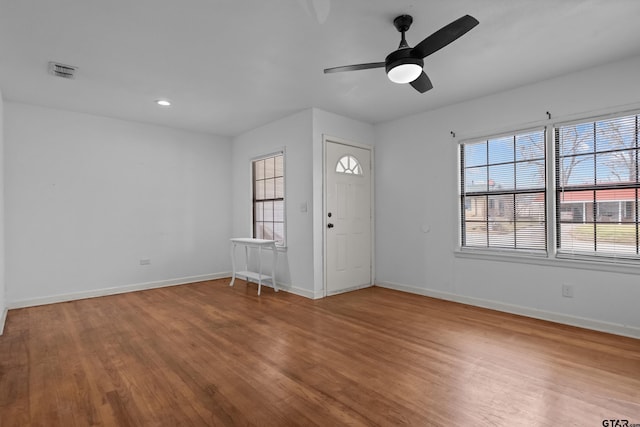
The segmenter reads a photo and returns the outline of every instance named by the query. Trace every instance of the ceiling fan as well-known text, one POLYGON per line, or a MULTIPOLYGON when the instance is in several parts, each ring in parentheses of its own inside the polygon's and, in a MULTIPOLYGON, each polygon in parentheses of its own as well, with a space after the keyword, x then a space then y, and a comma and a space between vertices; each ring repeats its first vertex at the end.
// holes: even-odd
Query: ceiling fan
POLYGON ((423 70, 424 63, 423 59, 451 43, 478 25, 479 21, 470 15, 466 15, 454 21, 427 37, 414 47, 410 47, 406 41, 405 35, 414 20, 410 15, 400 15, 393 20, 394 27, 403 35, 398 49, 389 54, 383 62, 365 63, 324 69, 324 74, 329 73, 360 70, 385 67, 389 79, 393 82, 403 84, 409 83, 418 91, 422 93, 431 90, 433 86, 429 78, 423 70))

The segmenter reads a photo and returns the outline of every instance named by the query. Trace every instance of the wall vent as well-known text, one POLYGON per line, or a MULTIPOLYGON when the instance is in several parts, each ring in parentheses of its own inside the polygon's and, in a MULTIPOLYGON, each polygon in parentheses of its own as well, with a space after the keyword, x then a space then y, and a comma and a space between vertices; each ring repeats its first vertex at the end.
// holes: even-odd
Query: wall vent
POLYGON ((54 62, 48 62, 48 70, 49 74, 63 78, 70 79, 75 79, 75 74, 78 68, 77 67, 63 64, 54 62))

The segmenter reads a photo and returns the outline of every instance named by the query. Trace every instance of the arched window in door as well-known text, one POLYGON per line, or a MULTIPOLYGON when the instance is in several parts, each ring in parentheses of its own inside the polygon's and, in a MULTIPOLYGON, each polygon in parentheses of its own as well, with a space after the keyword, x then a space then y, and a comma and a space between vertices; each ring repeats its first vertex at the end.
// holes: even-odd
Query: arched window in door
POLYGON ((351 174, 356 175, 363 175, 362 167, 359 162, 354 156, 350 155, 346 155, 339 159, 335 169, 337 173, 351 174))

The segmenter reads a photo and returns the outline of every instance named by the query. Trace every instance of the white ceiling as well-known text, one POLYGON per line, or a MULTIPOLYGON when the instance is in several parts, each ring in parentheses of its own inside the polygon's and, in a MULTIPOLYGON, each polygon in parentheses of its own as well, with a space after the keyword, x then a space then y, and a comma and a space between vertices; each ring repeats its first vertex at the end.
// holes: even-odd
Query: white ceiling
POLYGON ((640 54, 640 0, 193 0, 0 0, 0 86, 4 99, 224 135, 235 135, 308 107, 316 107, 373 124, 527 84, 599 64, 640 54), (408 85, 397 85, 386 79, 384 68, 324 75, 323 68, 359 63, 384 61, 386 55, 397 48, 401 36, 392 25, 393 17, 405 13, 414 16, 414 23, 406 37, 412 47, 429 34, 467 13, 480 20, 480 25, 455 42, 425 59, 425 68, 435 89, 421 95, 408 85), (66 80, 47 75, 48 60, 80 67, 76 80, 66 80), (152 102, 163 96, 173 101, 173 107, 161 109, 152 102))

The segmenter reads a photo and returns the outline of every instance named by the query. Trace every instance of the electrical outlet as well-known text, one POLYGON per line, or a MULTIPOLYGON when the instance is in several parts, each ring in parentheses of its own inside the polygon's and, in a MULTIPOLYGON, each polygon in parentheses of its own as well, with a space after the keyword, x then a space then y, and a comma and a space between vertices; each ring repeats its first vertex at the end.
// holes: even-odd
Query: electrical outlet
POLYGON ((139 264, 142 265, 149 265, 151 264, 151 260, 149 259, 140 259, 139 264))
POLYGON ((562 287, 562 296, 568 298, 573 298, 574 296, 574 290, 572 285, 567 284, 563 284, 562 287))

